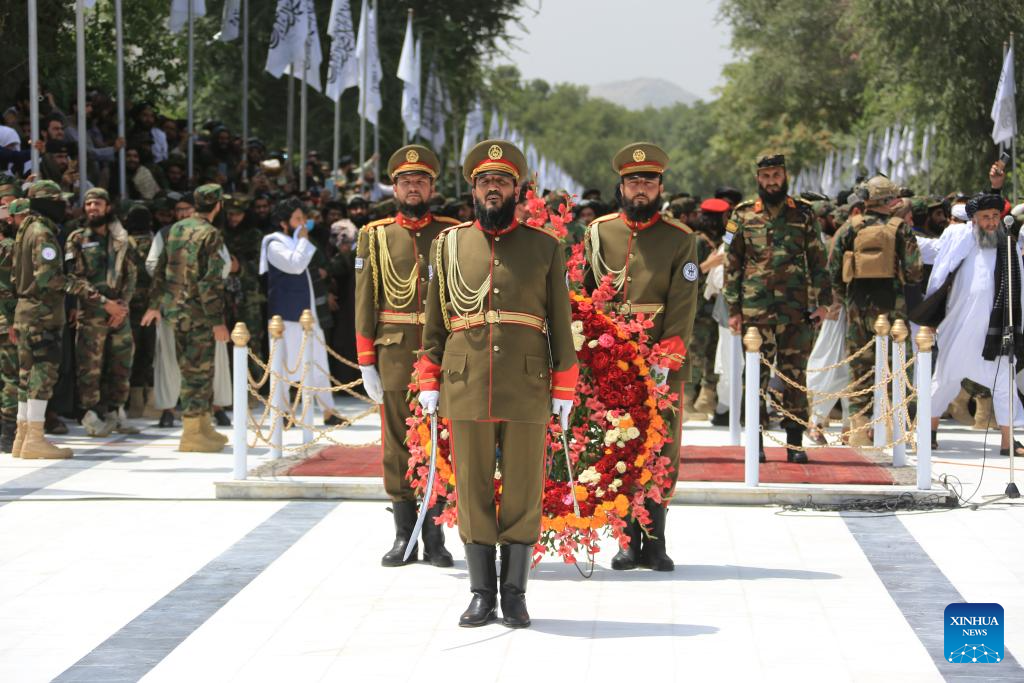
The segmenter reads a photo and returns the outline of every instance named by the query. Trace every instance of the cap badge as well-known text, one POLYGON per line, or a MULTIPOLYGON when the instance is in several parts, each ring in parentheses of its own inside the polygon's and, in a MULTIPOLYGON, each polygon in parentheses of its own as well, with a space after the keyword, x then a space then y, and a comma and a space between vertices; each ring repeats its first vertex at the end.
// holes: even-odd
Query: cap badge
POLYGON ((503 151, 500 145, 495 144, 490 146, 488 150, 488 157, 492 160, 496 160, 501 159, 503 155, 503 151))
POLYGON ((633 151, 632 157, 635 162, 643 162, 646 158, 646 154, 643 150, 638 148, 633 151))
POLYGON ((410 163, 416 163, 419 159, 419 153, 415 150, 408 150, 405 155, 406 161, 410 163))

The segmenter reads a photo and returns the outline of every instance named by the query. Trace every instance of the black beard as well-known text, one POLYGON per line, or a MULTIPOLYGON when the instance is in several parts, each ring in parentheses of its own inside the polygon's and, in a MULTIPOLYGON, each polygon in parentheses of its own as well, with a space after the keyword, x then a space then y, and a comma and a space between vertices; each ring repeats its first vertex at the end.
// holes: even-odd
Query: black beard
POLYGON ((422 202, 416 205, 399 202, 398 207, 400 213, 407 218, 414 220, 422 219, 429 211, 429 204, 422 202))
POLYGON ((488 208, 474 196, 474 204, 476 217, 483 229, 489 232, 496 232, 509 227, 514 220, 516 207, 515 196, 508 198, 505 202, 498 207, 492 209, 488 208))
POLYGON ((638 205, 630 202, 623 197, 620 201, 620 207, 628 220, 635 223, 645 223, 651 220, 658 211, 661 204, 660 197, 653 197, 647 205, 638 205))
POLYGON ((109 221, 109 215, 103 215, 98 217, 88 218, 87 223, 89 227, 93 228, 100 227, 106 225, 109 221))
POLYGON ((360 228, 367 224, 369 222, 370 218, 368 214, 356 216, 350 218, 350 219, 354 225, 360 228))
POLYGON ((759 184, 758 187, 758 194, 762 201, 770 205, 777 205, 783 202, 788 194, 788 177, 782 184, 779 190, 775 192, 768 192, 764 187, 759 184))

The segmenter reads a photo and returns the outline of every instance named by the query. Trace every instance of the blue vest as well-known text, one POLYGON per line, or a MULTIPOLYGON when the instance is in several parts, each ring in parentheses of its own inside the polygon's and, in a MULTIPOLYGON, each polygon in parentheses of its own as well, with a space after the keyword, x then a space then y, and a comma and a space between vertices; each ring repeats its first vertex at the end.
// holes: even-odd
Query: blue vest
POLYGON ((309 281, 307 271, 296 274, 288 274, 268 262, 267 280, 268 292, 268 318, 278 314, 286 321, 298 321, 303 310, 312 308, 310 298, 309 281))

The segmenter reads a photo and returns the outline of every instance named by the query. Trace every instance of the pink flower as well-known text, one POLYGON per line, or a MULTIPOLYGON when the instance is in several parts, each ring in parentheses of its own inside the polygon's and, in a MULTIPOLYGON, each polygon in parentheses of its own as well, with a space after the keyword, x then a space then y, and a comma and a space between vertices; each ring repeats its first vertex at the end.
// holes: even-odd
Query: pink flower
POLYGON ((613 336, 607 333, 604 333, 599 337, 598 342, 601 347, 606 348, 610 348, 615 345, 615 340, 613 336))

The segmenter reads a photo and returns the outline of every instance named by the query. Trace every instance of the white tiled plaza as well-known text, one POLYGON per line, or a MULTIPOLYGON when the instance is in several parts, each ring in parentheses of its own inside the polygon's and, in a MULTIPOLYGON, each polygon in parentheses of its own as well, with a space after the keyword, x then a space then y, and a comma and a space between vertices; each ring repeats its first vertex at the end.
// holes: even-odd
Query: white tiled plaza
MULTIPOLYGON (((384 570, 378 557, 390 547, 392 525, 384 502, 215 500, 214 483, 231 477, 232 456, 176 453, 177 431, 146 428, 143 436, 109 440, 68 439, 80 454, 72 461, 46 463, 0 458, 0 681, 219 681, 521 681, 525 680, 860 681, 1023 680, 1024 672, 1013 655, 1024 652, 1024 508, 1011 505, 887 515, 783 510, 777 507, 673 506, 669 515, 669 550, 678 565, 675 573, 613 572, 607 567, 614 550, 607 544, 591 580, 582 579, 573 566, 547 560, 534 569, 527 594, 534 626, 514 632, 498 624, 463 630, 455 625, 470 596, 457 530, 447 531, 456 566, 445 571, 422 565, 384 570), (961 600, 1000 603, 1005 609, 1007 659, 997 665, 958 665, 942 662, 942 613, 947 603, 961 600)), ((957 476, 967 497, 985 473, 976 499, 1004 490, 1009 462, 990 451, 982 470, 982 432, 944 427, 933 471, 957 476)), ((724 444, 725 430, 689 423, 683 433, 686 443, 724 444)), ((372 417, 344 437, 357 442, 376 436, 372 417)), ((254 466, 267 456, 261 450, 249 462, 254 466)))

